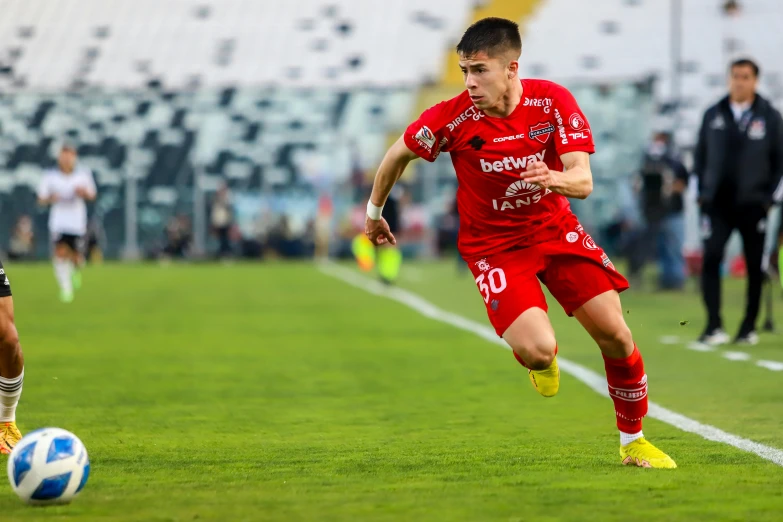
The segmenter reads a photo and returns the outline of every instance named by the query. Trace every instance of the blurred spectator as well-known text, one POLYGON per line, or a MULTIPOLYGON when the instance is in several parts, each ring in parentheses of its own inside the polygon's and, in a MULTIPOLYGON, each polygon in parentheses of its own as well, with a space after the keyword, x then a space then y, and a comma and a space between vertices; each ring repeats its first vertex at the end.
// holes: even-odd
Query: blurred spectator
POLYGON ((644 232, 637 235, 629 256, 629 276, 638 283, 641 279, 641 275, 644 264, 653 256, 657 257, 659 268, 658 288, 664 290, 681 289, 685 281, 686 270, 683 250, 685 227, 683 194, 687 186, 688 178, 688 171, 672 151, 671 137, 668 133, 658 132, 654 136, 643 159, 639 177, 639 191, 641 211, 645 222, 644 232))
POLYGON ((13 260, 22 260, 31 258, 33 253, 34 239, 33 224, 31 218, 25 214, 19 217, 13 231, 10 240, 8 254, 9 258, 13 260))
POLYGON ((295 232, 292 227, 288 215, 282 215, 276 226, 270 231, 269 240, 269 246, 280 256, 284 258, 295 258, 304 256, 306 251, 306 246, 303 237, 295 232))
POLYGON ((331 197, 326 192, 319 197, 316 217, 313 223, 313 228, 312 233, 315 246, 315 255, 316 259, 326 259, 329 255, 329 247, 332 231, 331 224, 332 226, 333 205, 331 197))
POLYGON ((759 71, 757 64, 747 58, 732 62, 729 72, 729 94, 705 112, 694 155, 694 172, 699 178, 699 203, 702 215, 702 231, 704 239, 704 258, 702 274, 702 290, 709 320, 699 341, 712 345, 723 344, 731 339, 723 329, 720 311, 721 303, 721 270, 726 243, 736 228, 742 237, 748 280, 745 315, 735 339, 738 344, 757 344, 756 323, 760 307, 763 276, 762 263, 769 208, 783 197, 780 184, 783 173, 783 121, 780 114, 767 100, 756 93, 759 71))
POLYGON ((457 265, 457 273, 462 274, 467 273, 468 267, 456 249, 458 240, 459 218, 457 199, 455 195, 452 199, 447 212, 442 218, 438 232, 437 242, 439 254, 450 253, 454 253, 457 265))
POLYGON ((166 228, 166 244, 164 248, 164 253, 167 257, 181 259, 188 257, 192 238, 192 234, 189 217, 182 215, 171 218, 166 228))
POLYGON ((722 7, 724 15, 731 17, 735 17, 741 14, 741 7, 740 3, 736 0, 728 0, 724 2, 722 7))
POLYGON ((231 231, 234 220, 229 191, 227 185, 223 184, 215 194, 215 198, 212 204, 210 218, 212 230, 217 236, 219 243, 219 248, 217 254, 218 258, 230 257, 233 252, 231 237, 231 231))

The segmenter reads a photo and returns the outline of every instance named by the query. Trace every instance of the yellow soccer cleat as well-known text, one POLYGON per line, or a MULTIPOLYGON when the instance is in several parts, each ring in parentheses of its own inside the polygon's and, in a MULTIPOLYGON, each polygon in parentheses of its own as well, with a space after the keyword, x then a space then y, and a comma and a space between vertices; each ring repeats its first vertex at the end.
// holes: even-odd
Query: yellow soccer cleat
POLYGON ((0 424, 0 453, 8 455, 23 436, 18 429, 15 422, 8 422, 0 424))
POLYGON ((559 388, 560 376, 560 372, 556 356, 549 368, 542 370, 529 370, 529 378, 535 389, 544 397, 551 397, 557 394, 559 388))
POLYGON ((648 468, 662 468, 673 469, 677 467, 676 463, 666 454, 642 437, 624 446, 620 446, 620 453, 622 460, 622 464, 648 468))

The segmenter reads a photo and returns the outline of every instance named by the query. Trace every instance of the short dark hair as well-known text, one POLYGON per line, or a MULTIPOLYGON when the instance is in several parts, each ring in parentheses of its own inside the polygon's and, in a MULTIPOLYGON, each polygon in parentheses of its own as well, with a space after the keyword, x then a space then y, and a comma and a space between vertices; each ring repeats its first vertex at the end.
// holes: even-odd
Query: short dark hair
POLYGON ((758 65, 753 60, 746 58, 741 58, 732 62, 730 66, 730 71, 737 67, 741 67, 746 66, 750 67, 753 71, 755 77, 758 77, 760 73, 760 69, 758 65))
POLYGON ((522 47, 518 24, 510 20, 496 17, 488 17, 480 20, 471 25, 465 32, 456 47, 457 53, 466 56, 471 56, 481 52, 485 52, 490 55, 512 51, 520 56, 522 47))

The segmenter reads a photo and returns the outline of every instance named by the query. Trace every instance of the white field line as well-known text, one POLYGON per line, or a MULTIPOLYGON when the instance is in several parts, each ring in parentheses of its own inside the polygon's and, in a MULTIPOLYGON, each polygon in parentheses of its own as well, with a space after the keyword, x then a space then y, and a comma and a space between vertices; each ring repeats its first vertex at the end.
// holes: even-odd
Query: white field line
POLYGON ((725 359, 733 361, 747 361, 751 359, 751 357, 749 353, 738 351, 723 351, 722 355, 725 359))
MULTIPOLYGON (((368 292, 396 301, 431 319, 448 324, 461 330, 470 332, 488 341, 509 350, 508 345, 495 334, 494 330, 482 324, 452 313, 442 310, 415 294, 395 287, 386 287, 376 281, 370 280, 348 269, 327 262, 320 265, 319 269, 325 274, 368 292)), ((726 444, 742 450, 753 453, 766 460, 783 467, 783 451, 723 431, 716 427, 701 423, 650 401, 649 405, 648 416, 668 424, 683 431, 696 434, 705 439, 726 444)), ((558 360, 561 370, 573 376, 601 395, 608 397, 607 383, 604 377, 580 365, 559 356, 558 360)), ((783 371, 783 363, 779 369, 783 371)))
POLYGON ((757 366, 766 368, 773 371, 783 371, 783 363, 776 361, 762 360, 756 362, 757 366))

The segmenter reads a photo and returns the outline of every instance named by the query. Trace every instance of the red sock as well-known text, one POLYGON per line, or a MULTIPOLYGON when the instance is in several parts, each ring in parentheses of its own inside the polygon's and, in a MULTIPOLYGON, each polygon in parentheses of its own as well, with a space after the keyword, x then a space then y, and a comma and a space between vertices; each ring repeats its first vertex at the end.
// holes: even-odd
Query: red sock
MULTIPOLYGON (((524 361, 517 353, 512 350, 512 353, 517 361, 524 367, 528 369, 530 369, 524 361)), ((555 349, 555 356, 556 356, 558 352, 558 348, 556 344, 555 349)))
POLYGON ((604 356, 605 367, 608 385, 609 394, 614 403, 616 415, 617 426, 620 431, 631 434, 637 433, 642 430, 642 419, 648 412, 647 385, 647 380, 641 355, 635 344, 631 356, 623 359, 612 359, 604 356))

